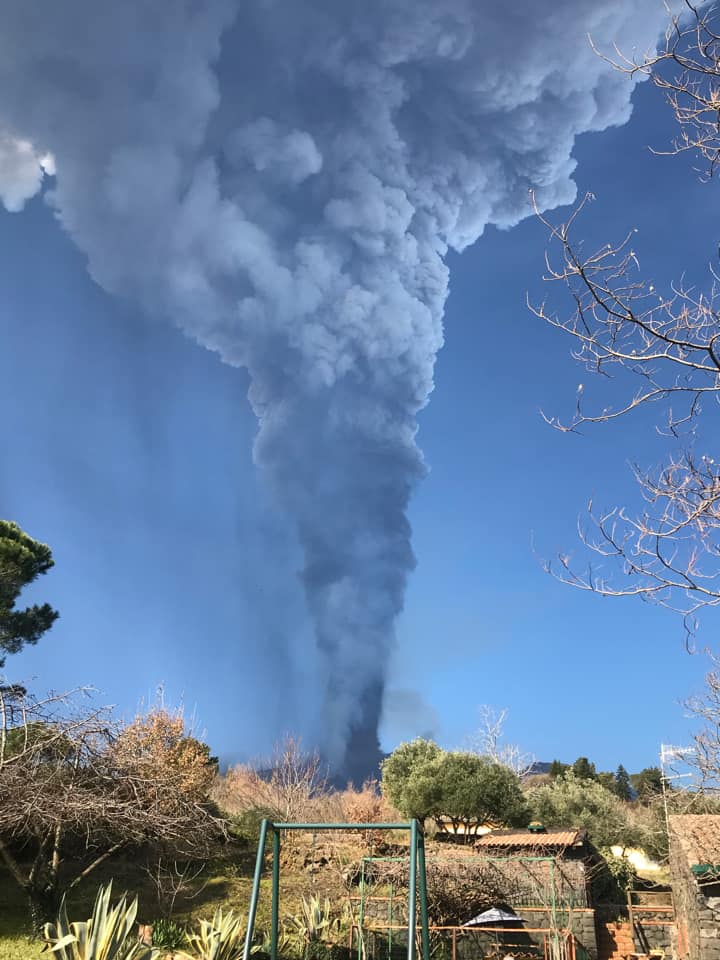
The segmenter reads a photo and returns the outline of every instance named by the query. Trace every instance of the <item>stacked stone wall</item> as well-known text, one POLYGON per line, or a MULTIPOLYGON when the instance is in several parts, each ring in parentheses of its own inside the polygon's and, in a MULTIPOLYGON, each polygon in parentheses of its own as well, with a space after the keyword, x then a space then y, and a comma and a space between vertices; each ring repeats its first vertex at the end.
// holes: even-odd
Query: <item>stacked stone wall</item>
POLYGON ((644 954, 659 954, 672 955, 676 935, 676 926, 672 913, 665 911, 652 911, 644 909, 633 914, 633 938, 636 952, 644 954))
MULTIPOLYGON (((556 909, 554 920, 551 907, 527 907, 516 905, 512 909, 525 922, 517 931, 504 931, 501 935, 491 927, 458 929, 455 935, 457 960, 467 960, 489 953, 497 953, 498 938, 507 946, 509 952, 523 952, 522 946, 543 948, 545 932, 554 929, 570 931, 591 960, 598 960, 598 951, 594 910, 590 908, 556 909)), ((366 925, 379 928, 378 933, 382 932, 383 925, 389 923, 389 900, 367 897, 364 904, 364 921, 366 925)), ((392 918, 395 925, 407 924, 407 909, 405 899, 399 896, 392 903, 392 918)), ((393 933, 393 940, 398 944, 404 942, 404 931, 398 930, 393 933)), ((444 939, 452 940, 452 931, 448 930, 443 935, 444 939)), ((357 915, 358 904, 354 903, 354 911, 357 915)))
POLYGON ((673 941, 673 948, 677 960, 720 960, 720 893, 717 883, 702 885, 691 871, 687 856, 677 836, 670 834, 670 866, 677 928, 673 941))
MULTIPOLYGON (((570 931, 591 960, 599 960, 595 925, 595 912, 588 904, 588 866, 581 855, 559 859, 544 857, 489 857, 477 855, 454 861, 450 858, 428 858, 429 887, 446 869, 454 880, 465 871, 473 881, 486 880, 488 888, 503 892, 496 900, 510 908, 526 922, 520 930, 502 933, 502 942, 510 952, 523 953, 523 947, 542 956, 546 930, 570 931), (554 913, 550 903, 554 899, 556 905, 554 913)), ((457 930, 454 936, 451 931, 439 935, 444 940, 454 939, 455 960, 468 960, 481 955, 483 949, 497 954, 498 937, 492 928, 482 929, 457 930)), ((390 905, 386 897, 373 899, 370 884, 366 894, 364 909, 365 924, 380 927, 389 921, 390 905)), ((392 922, 401 927, 407 923, 406 895, 399 895, 392 900, 392 922)), ((392 934, 393 943, 401 943, 403 930, 392 934)), ((463 921, 469 920, 472 915, 471 908, 463 921)), ((353 909, 357 916, 359 904, 355 903, 353 909)))
MULTIPOLYGON (((562 929, 570 931, 592 960, 598 960, 598 949, 596 931, 595 911, 590 908, 581 908, 565 910, 561 909, 556 910, 554 923, 551 909, 546 907, 541 908, 514 906, 514 911, 525 920, 528 928, 562 929)), ((542 943, 542 934, 537 934, 538 942, 542 943)))

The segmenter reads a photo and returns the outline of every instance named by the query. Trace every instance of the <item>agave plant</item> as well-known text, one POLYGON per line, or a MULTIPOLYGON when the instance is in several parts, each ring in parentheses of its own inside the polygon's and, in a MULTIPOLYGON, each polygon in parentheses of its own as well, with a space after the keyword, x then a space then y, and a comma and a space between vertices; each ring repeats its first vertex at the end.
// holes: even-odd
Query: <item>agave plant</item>
POLYGON ((186 928, 181 924, 171 919, 165 918, 160 918, 153 924, 152 931, 152 938, 153 946, 165 951, 174 952, 178 951, 187 941, 187 935, 186 928))
MULTIPOLYGON (((259 954, 269 956, 271 952, 271 934, 269 930, 260 931, 251 947, 251 955, 259 954)), ((277 951, 280 956, 284 955, 286 947, 290 944, 291 940, 286 931, 283 929, 278 931, 277 951)))
POLYGON ((111 906, 112 881, 106 886, 101 886, 98 891, 91 918, 87 921, 69 922, 64 899, 60 906, 57 922, 45 924, 43 931, 44 945, 43 950, 49 950, 53 955, 54 960, 154 960, 158 955, 158 950, 137 941, 134 936, 138 902, 136 897, 128 903, 126 894, 122 896, 115 906, 111 906))
POLYGON ((188 932, 187 941, 194 957, 198 960, 237 960, 242 955, 247 927, 245 918, 231 910, 223 912, 222 908, 217 908, 211 921, 200 920, 196 929, 188 932))
POLYGON ((341 918, 333 916, 329 898, 322 901, 317 895, 312 895, 308 901, 303 895, 301 906, 301 915, 290 918, 289 923, 297 936, 307 943, 314 942, 326 942, 337 937, 341 929, 341 918))

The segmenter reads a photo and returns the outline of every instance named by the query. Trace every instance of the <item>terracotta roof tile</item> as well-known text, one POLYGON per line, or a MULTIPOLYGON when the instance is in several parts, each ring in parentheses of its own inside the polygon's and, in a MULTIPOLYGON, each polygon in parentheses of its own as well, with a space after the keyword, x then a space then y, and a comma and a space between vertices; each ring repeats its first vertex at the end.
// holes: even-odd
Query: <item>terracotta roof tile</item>
POLYGON ((521 848, 556 847, 564 848, 585 840, 585 832, 575 828, 548 828, 547 830, 537 833, 525 829, 495 830, 488 833, 478 839, 475 844, 475 848, 523 847, 521 848))

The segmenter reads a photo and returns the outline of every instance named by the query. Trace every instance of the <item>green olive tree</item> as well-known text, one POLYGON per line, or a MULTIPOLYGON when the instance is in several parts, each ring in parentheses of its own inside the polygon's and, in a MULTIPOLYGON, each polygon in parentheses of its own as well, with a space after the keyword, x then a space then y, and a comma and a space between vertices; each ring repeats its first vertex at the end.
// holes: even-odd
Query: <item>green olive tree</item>
POLYGON ((621 847, 632 846, 638 839, 636 827, 631 818, 628 806, 613 793, 596 780, 581 778, 569 770, 561 777, 557 777, 547 784, 528 790, 526 796, 534 818, 548 827, 574 827, 586 829, 593 844, 599 848, 621 847))
POLYGON ((431 741, 419 739, 399 746, 383 764, 383 791, 403 815, 421 820, 432 818, 440 830, 446 830, 450 824, 454 832, 469 837, 475 834, 480 826, 487 823, 498 825, 522 825, 528 822, 528 812, 518 776, 505 765, 470 752, 444 751, 431 741))

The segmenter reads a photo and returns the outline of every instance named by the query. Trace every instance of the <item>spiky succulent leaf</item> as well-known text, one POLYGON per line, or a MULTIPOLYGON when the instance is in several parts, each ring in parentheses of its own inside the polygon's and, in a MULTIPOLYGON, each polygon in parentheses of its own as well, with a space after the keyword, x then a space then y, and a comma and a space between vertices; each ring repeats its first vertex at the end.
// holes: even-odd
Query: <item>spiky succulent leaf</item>
POLYGON ((303 940, 307 943, 314 942, 330 942, 338 937, 341 927, 341 919, 334 916, 329 898, 322 901, 317 895, 312 895, 308 901, 304 896, 301 902, 301 914, 291 918, 287 921, 293 929, 297 938, 303 940))
POLYGON ((169 918, 160 918, 153 924, 152 931, 152 940, 155 947, 173 952, 177 952, 181 946, 187 942, 187 932, 185 926, 169 918))
POLYGON ((44 950, 50 950, 55 960, 155 960, 159 952, 133 939, 138 902, 136 897, 128 903, 126 895, 122 896, 115 906, 111 906, 112 882, 105 887, 101 886, 98 891, 91 918, 87 921, 69 922, 64 898, 61 903, 57 922, 46 924, 43 931, 45 943, 44 950))
POLYGON ((215 912, 211 921, 201 920, 196 929, 188 932, 187 938, 191 951, 197 955, 197 960, 237 960, 242 956, 247 926, 245 918, 241 915, 236 914, 231 910, 225 912, 219 907, 215 912))

